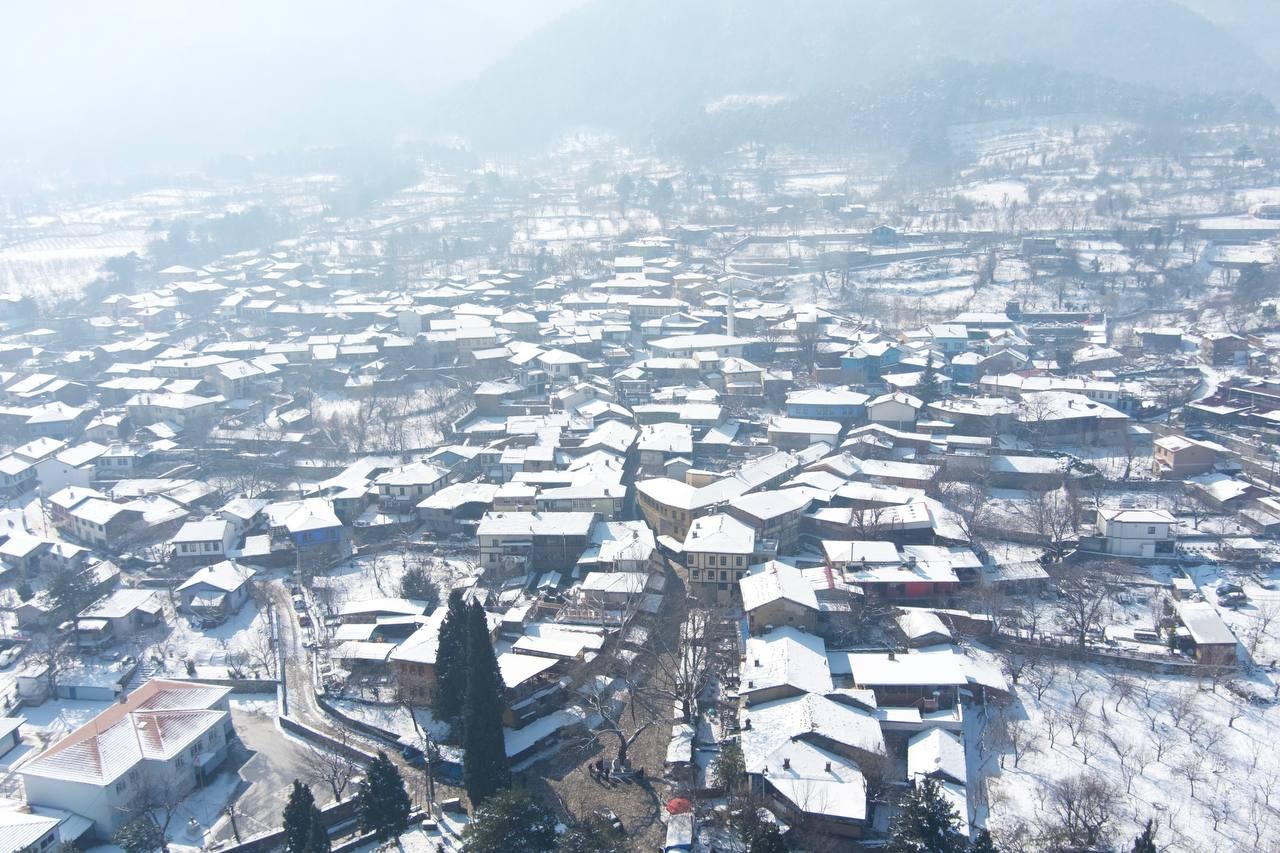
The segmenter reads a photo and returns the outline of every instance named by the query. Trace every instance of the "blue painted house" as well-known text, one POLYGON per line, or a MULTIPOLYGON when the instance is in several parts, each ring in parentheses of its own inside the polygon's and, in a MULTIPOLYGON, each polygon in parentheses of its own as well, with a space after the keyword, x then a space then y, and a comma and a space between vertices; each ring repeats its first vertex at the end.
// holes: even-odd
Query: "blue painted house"
POLYGON ((848 381, 856 383, 878 382, 885 371, 902 360, 903 352, 899 346, 890 341, 879 341, 859 344, 841 358, 841 366, 848 381))
POLYGON ((788 417, 839 421, 843 423, 854 423, 864 421, 866 414, 866 404, 870 398, 865 394, 845 388, 811 388, 792 392, 787 395, 786 408, 788 417))

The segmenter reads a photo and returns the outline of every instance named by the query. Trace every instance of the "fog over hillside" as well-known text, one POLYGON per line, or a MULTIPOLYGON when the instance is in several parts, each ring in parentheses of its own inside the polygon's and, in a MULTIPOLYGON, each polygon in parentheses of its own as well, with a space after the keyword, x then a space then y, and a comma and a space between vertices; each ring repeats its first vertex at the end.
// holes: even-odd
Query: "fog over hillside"
POLYGON ((1185 0, 975 0, 963 3, 927 0, 907 6, 887 0, 799 0, 785 4, 760 0, 591 0, 387 2, 357 9, 336 0, 180 4, 143 0, 106 4, 74 0, 57 4, 11 4, 2 14, 12 38, 0 59, 0 115, 0 158, 33 158, 50 164, 152 166, 158 163, 197 164, 212 154, 259 152, 298 146, 360 143, 459 131, 482 146, 538 146, 569 128, 590 124, 649 138, 669 134, 663 125, 727 96, 768 94, 817 99, 829 113, 828 98, 845 106, 913 78, 968 85, 973 69, 1025 67, 1159 90, 1270 95, 1277 92, 1273 18, 1266 2, 1185 0), (967 65, 957 76, 954 59, 967 65))

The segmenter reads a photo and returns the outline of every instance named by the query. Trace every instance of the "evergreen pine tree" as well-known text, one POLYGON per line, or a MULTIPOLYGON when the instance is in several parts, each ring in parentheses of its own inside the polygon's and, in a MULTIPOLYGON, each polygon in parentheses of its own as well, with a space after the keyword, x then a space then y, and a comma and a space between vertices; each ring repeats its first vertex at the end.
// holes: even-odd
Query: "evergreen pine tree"
POLYGON ((358 791, 358 814, 361 831, 374 833, 377 841, 381 842, 397 837, 407 829, 411 807, 409 797, 398 769, 382 751, 368 767, 365 779, 361 781, 358 791))
POLYGON ((322 816, 318 808, 313 806, 310 817, 310 830, 305 853, 331 853, 331 843, 327 830, 324 825, 322 816))
POLYGON ((777 825, 772 823, 764 823, 749 841, 748 853, 787 853, 788 845, 777 825))
POLYGON ((306 853, 311 833, 312 813, 315 808, 313 795, 308 786, 295 779, 283 813, 284 847, 286 853, 306 853))
POLYGON ((1142 833, 1135 838, 1132 849, 1132 853, 1157 853, 1157 848, 1155 842, 1155 826, 1153 821, 1149 819, 1146 824, 1142 833))
POLYGON ((935 401, 940 395, 940 385, 934 362, 933 353, 926 353, 926 364, 917 387, 915 396, 919 397, 923 402, 928 403, 935 401))
MULTIPOLYGON (((572 823, 559 839, 556 848, 557 853, 624 853, 631 848, 625 834, 608 819, 600 815, 589 815, 583 819, 572 823)), ((496 798, 490 798, 490 803, 495 802, 496 798)))
POLYGON ((466 629, 466 618, 467 610, 460 591, 454 590, 449 594, 446 616, 441 626, 436 661, 436 681, 433 708, 436 718, 450 724, 455 740, 459 732, 459 723, 462 718, 463 704, 465 700, 467 670, 466 629))
POLYGON ((465 849, 470 853, 548 853, 556 848, 556 820, 554 814, 524 791, 506 790, 494 794, 476 809, 475 817, 464 832, 465 849))
POLYGON ((511 780, 506 754, 502 718, 504 710, 503 685, 488 631, 485 613, 478 603, 473 603, 467 613, 466 631, 467 667, 466 698, 464 706, 463 746, 464 750, 463 770, 464 782, 473 806, 478 806, 495 793, 510 786, 511 780))
POLYGON ((998 853, 990 834, 985 828, 978 831, 977 835, 973 839, 971 846, 971 853, 998 853))
POLYGON ((951 804, 942 798, 938 781, 930 776, 916 781, 902 804, 900 812, 892 824, 889 842, 886 849, 891 853, 961 853, 967 846, 959 830, 959 817, 951 804))

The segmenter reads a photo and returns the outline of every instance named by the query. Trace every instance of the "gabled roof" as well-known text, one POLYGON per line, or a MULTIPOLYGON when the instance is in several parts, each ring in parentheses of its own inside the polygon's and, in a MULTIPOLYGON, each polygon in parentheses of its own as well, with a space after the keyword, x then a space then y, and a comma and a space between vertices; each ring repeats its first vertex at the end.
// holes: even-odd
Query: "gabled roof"
POLYGON ((771 561, 761 566, 753 567, 750 573, 739 581, 744 610, 749 612, 772 602, 782 599, 814 611, 818 610, 817 598, 813 588, 798 568, 778 561, 771 561))
POLYGON ((206 585, 228 592, 238 589, 252 578, 256 573, 253 569, 246 566, 240 566, 230 561, 224 561, 201 568, 177 588, 180 591, 202 585, 206 585))
POLYGON ((790 687, 801 693, 825 693, 833 689, 824 640, 819 637, 785 625, 762 636, 749 638, 746 645, 746 657, 742 667, 740 692, 745 696, 779 687, 790 687))
POLYGON ((123 702, 109 707, 88 723, 65 737, 20 768, 20 774, 67 780, 102 786, 109 784, 143 760, 166 760, 173 757, 227 716, 226 711, 211 710, 230 692, 230 688, 198 685, 187 682, 153 679, 137 690, 123 702))

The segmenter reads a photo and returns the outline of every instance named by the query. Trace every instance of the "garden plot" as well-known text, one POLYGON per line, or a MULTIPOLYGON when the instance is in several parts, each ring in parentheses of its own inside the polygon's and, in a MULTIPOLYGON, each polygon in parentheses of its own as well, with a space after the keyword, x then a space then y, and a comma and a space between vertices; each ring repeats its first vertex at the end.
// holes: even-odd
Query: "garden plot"
POLYGON ((173 620, 173 629, 168 637, 151 648, 150 653, 163 661, 163 673, 172 677, 228 678, 236 671, 250 677, 271 677, 275 667, 274 656, 270 643, 271 631, 267 614, 255 601, 249 600, 226 622, 216 627, 203 629, 193 626, 185 614, 178 613, 173 620))
POLYGON ((315 578, 313 588, 331 590, 323 594, 332 597, 332 605, 336 610, 344 604, 382 597, 400 597, 400 582, 409 567, 421 565, 444 598, 452 587, 478 574, 478 566, 468 560, 433 556, 418 550, 403 551, 396 549, 378 553, 356 557, 334 568, 328 575, 315 578))

